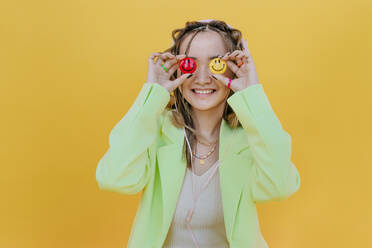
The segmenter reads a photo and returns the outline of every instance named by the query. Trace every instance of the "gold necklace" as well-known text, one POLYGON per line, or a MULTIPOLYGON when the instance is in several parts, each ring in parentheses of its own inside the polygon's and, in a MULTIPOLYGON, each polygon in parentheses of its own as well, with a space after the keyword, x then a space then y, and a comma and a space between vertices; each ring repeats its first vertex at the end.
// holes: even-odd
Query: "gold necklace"
POLYGON ((217 143, 218 139, 214 142, 212 143, 207 143, 203 142, 196 137, 197 142, 198 142, 205 145, 210 146, 217 143))
POLYGON ((203 164, 205 163, 205 159, 207 159, 214 151, 217 145, 217 143, 218 139, 215 143, 214 141, 214 144, 212 148, 207 154, 203 155, 198 155, 194 152, 193 151, 193 156, 194 156, 198 159, 200 160, 200 164, 204 165, 203 164))

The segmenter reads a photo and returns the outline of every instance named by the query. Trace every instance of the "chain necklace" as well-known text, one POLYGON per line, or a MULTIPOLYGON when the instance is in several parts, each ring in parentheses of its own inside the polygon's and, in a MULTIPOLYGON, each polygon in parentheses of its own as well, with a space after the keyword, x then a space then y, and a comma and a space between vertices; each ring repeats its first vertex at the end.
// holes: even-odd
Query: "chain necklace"
POLYGON ((202 143, 197 137, 196 139, 199 143, 204 144, 209 146, 213 145, 212 149, 206 154, 204 155, 199 154, 199 155, 194 152, 193 151, 193 156, 194 156, 198 159, 200 160, 200 164, 202 165, 205 164, 205 159, 206 159, 214 152, 217 145, 218 139, 212 144, 210 144, 202 143))
POLYGON ((203 144, 209 146, 213 145, 213 144, 217 143, 218 139, 214 142, 212 143, 207 143, 203 142, 196 137, 196 140, 201 144, 203 144))

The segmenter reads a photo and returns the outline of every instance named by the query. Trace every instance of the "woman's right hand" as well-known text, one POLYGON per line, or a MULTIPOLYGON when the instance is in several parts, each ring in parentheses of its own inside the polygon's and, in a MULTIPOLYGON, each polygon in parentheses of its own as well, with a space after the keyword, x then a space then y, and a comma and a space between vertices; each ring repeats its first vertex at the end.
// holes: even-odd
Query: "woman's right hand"
POLYGON ((186 55, 174 55, 169 52, 165 53, 153 53, 149 56, 148 63, 148 69, 147 78, 146 82, 157 83, 162 86, 170 92, 177 88, 190 74, 184 74, 173 81, 169 80, 171 76, 178 68, 178 61, 186 57, 186 55), (162 66, 161 66, 163 62, 168 71, 167 73, 162 66), (154 60, 157 56, 157 61, 155 62, 154 60))

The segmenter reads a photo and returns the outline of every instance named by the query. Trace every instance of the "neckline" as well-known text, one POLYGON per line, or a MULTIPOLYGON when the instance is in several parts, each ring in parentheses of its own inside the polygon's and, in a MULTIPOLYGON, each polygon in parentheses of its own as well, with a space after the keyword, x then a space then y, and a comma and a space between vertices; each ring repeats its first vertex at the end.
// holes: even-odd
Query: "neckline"
POLYGON ((202 174, 200 175, 198 175, 193 172, 192 172, 190 168, 188 168, 186 169, 190 172, 189 173, 199 178, 204 176, 209 173, 212 169, 213 168, 214 168, 219 161, 220 160, 216 160, 216 162, 202 174))

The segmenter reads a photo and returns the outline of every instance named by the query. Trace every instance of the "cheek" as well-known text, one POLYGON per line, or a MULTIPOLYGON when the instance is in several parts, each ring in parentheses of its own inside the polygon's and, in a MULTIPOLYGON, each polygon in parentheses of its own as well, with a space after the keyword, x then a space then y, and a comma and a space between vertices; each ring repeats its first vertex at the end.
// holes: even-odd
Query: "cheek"
POLYGON ((182 84, 178 86, 179 89, 182 95, 185 97, 185 94, 189 94, 188 89, 188 85, 187 78, 182 84))
POLYGON ((225 88, 223 91, 222 89, 220 95, 221 97, 222 98, 227 98, 230 92, 230 90, 225 87, 225 88))

